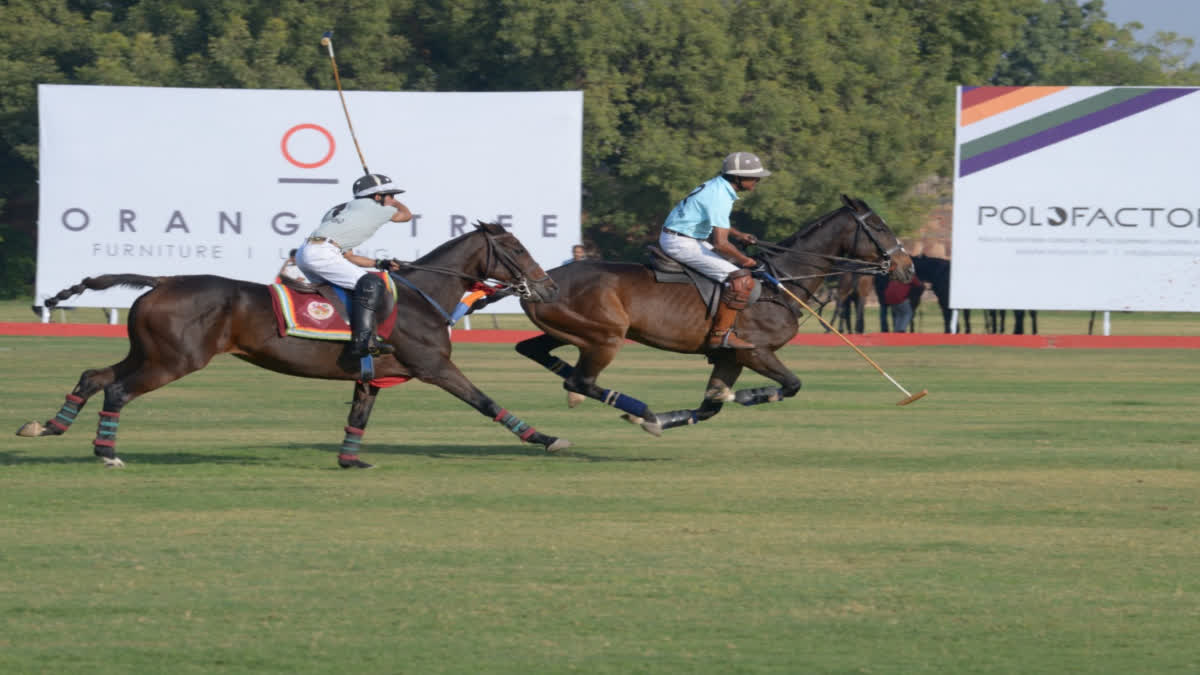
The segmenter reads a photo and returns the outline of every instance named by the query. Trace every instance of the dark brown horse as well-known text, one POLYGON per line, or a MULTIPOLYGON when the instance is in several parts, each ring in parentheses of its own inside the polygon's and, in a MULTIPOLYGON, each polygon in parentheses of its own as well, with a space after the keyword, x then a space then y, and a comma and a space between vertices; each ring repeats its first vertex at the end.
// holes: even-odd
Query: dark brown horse
MULTIPOLYGON (((101 290, 115 286, 151 287, 134 302, 128 316, 129 352, 125 359, 107 368, 85 371, 57 415, 44 425, 31 421, 17 433, 26 437, 64 434, 88 399, 103 389, 105 397, 93 450, 109 466, 123 466, 114 449, 120 410, 133 399, 204 367, 216 354, 227 353, 266 369, 302 377, 355 381, 361 376, 359 359, 347 356, 344 343, 279 335, 267 285, 213 276, 148 276, 121 274, 89 278, 46 301, 48 306, 88 290, 101 290)), ((542 434, 502 408, 474 386, 452 362, 446 308, 452 308, 474 282, 493 279, 508 285, 511 291, 532 303, 554 300, 558 288, 515 237, 497 224, 478 224, 476 230, 445 243, 397 273, 399 317, 386 341, 396 348, 395 355, 376 357, 374 378, 411 377, 440 387, 509 429, 523 441, 540 444, 550 453, 571 446, 568 441, 542 434)), ((338 461, 343 468, 370 468, 356 455, 379 387, 369 383, 357 382, 338 461)))
MULTIPOLYGON (((577 262, 550 271, 560 290, 559 300, 549 303, 522 302, 523 310, 545 334, 518 343, 517 351, 562 377, 572 408, 587 396, 626 412, 625 418, 657 436, 665 429, 707 420, 719 412, 726 401, 755 405, 794 396, 801 387, 801 381, 774 354, 798 332, 797 319, 805 313, 801 306, 776 289, 764 286, 760 299, 741 313, 736 331, 758 347, 752 350, 718 349, 707 354, 713 369, 700 408, 654 414, 646 404, 628 395, 596 386, 598 374, 611 363, 627 338, 660 349, 690 354, 703 353, 710 321, 703 301, 692 285, 657 283, 653 272, 644 265, 631 263, 577 262), (743 369, 747 367, 777 382, 781 388, 767 387, 730 391, 743 369), (549 352, 569 343, 580 349, 579 361, 572 367, 549 352)), ((844 206, 824 216, 775 245, 759 244, 765 252, 757 256, 771 274, 805 302, 811 299, 833 266, 858 261, 862 272, 869 266, 905 282, 913 275, 913 263, 883 219, 863 201, 842 196, 844 206)))

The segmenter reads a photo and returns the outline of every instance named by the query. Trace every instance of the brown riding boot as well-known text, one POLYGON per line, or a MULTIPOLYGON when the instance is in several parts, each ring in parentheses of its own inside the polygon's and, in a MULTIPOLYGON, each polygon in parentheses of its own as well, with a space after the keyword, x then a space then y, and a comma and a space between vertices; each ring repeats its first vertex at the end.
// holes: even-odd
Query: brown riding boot
POLYGON ((735 349, 755 349, 755 345, 738 337, 732 328, 740 311, 729 306, 722 302, 718 306, 707 341, 708 349, 730 348, 735 349))
POLYGON ((723 348, 738 349, 755 349, 755 345, 738 337, 733 329, 738 315, 747 305, 755 283, 748 270, 738 270, 730 274, 727 287, 723 291, 707 341, 707 348, 711 350, 723 348))

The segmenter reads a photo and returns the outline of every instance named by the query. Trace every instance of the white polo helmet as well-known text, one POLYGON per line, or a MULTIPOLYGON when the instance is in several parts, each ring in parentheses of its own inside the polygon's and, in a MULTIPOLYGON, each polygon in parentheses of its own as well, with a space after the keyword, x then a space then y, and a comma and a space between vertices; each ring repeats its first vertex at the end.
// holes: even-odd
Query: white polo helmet
POLYGON ((772 173, 764 168, 761 161, 755 154, 747 152, 736 152, 729 155, 724 159, 721 170, 722 175, 758 178, 768 177, 772 173))
POLYGON ((378 194, 397 194, 405 192, 393 184, 390 178, 381 174, 367 174, 357 179, 353 185, 353 193, 356 198, 368 197, 378 194))

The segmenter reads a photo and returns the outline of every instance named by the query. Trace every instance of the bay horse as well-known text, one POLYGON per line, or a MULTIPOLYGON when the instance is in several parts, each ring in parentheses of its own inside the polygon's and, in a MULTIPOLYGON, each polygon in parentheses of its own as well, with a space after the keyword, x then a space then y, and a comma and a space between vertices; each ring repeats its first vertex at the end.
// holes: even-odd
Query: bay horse
POLYGON ((85 280, 45 301, 48 307, 87 290, 102 290, 116 286, 150 288, 135 300, 128 314, 129 353, 122 361, 105 368, 84 371, 59 412, 44 425, 30 421, 17 434, 24 436, 63 435, 90 397, 102 390, 105 395, 93 451, 108 467, 124 466, 114 450, 120 411, 132 400, 206 366, 216 354, 227 353, 255 365, 284 374, 311 378, 357 381, 337 464, 343 468, 371 468, 357 456, 369 416, 384 378, 414 378, 438 386, 516 434, 523 441, 541 445, 550 453, 571 446, 569 441, 540 433, 483 394, 452 362, 447 313, 473 284, 490 279, 509 285, 507 289, 532 303, 554 300, 559 289, 515 236, 499 225, 478 223, 474 230, 444 243, 413 263, 400 262, 401 272, 395 273, 399 318, 385 340, 395 348, 395 354, 375 357, 374 379, 361 383, 360 360, 347 354, 346 343, 279 335, 268 285, 209 275, 151 277, 133 274, 111 274, 85 280))
MULTIPOLYGON (((588 397, 624 411, 623 418, 658 436, 665 429, 701 422, 714 417, 728 401, 752 406, 795 396, 802 383, 774 354, 796 335, 803 309, 785 294, 764 284, 759 300, 740 313, 737 333, 757 346, 754 350, 705 349, 710 320, 703 300, 692 285, 656 283, 654 271, 639 263, 581 261, 553 269, 549 272, 561 291, 558 300, 548 303, 521 302, 524 312, 544 334, 517 343, 517 351, 563 378, 571 408, 588 397), (654 413, 647 404, 629 395, 597 386, 597 377, 614 359, 627 338, 663 350, 689 354, 705 353, 713 368, 702 402, 698 409, 654 413), (742 370, 747 367, 781 385, 731 391, 742 370), (573 367, 550 353, 567 344, 579 348, 579 358, 573 367)), ((873 269, 905 282, 913 275, 913 262, 882 217, 861 200, 842 196, 843 206, 817 219, 777 244, 758 243, 762 252, 754 257, 780 282, 803 300, 811 300, 834 265, 859 264, 858 272, 873 269)))

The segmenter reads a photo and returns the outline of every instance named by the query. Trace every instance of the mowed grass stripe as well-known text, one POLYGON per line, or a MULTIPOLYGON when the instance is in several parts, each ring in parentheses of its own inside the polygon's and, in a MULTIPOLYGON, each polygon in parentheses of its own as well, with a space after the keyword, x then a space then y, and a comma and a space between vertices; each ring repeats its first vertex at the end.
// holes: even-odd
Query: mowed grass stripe
MULTIPOLYGON (((901 394, 848 349, 785 348, 780 354, 806 382, 796 399, 752 408, 730 405, 712 421, 652 438, 596 402, 569 411, 558 379, 499 345, 460 345, 455 360, 485 392, 538 428, 576 442, 564 457, 546 457, 440 390, 416 382, 382 393, 367 431, 364 455, 380 466, 369 472, 333 469, 351 385, 286 378, 221 356, 208 368, 132 403, 123 412, 118 447, 127 469, 104 471, 90 455, 99 399, 92 400, 68 435, 47 440, 0 436, 3 497, 0 668, 3 672, 272 672, 555 673, 559 672, 1186 673, 1200 668, 1197 491, 1196 354, 1178 350, 1014 350, 962 347, 875 349, 869 354, 909 389, 930 388, 928 399, 897 409, 901 394)), ((21 422, 51 416, 84 368, 108 365, 125 354, 121 341, 0 338, 1 397, 11 433, 21 422)), ((665 410, 696 406, 710 370, 703 360, 629 346, 602 381, 665 410)), ((768 384, 747 372, 741 386, 768 384)))

